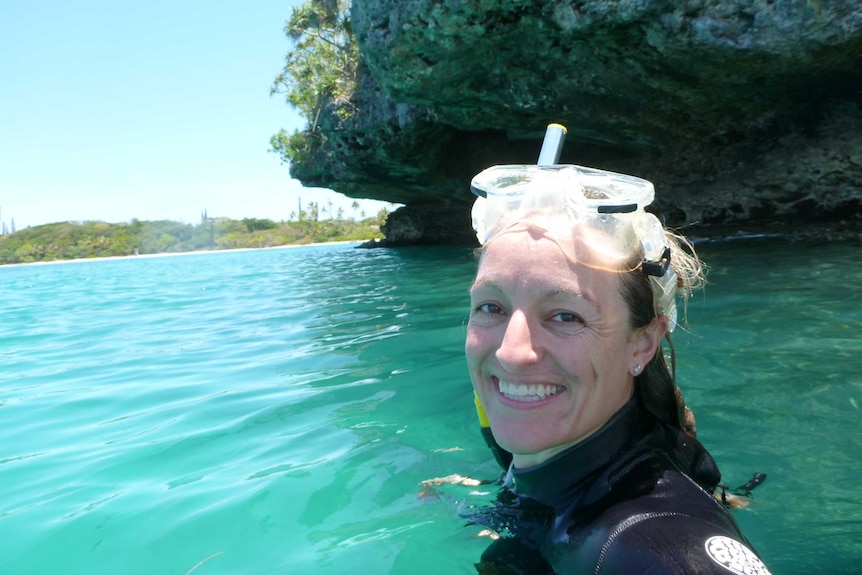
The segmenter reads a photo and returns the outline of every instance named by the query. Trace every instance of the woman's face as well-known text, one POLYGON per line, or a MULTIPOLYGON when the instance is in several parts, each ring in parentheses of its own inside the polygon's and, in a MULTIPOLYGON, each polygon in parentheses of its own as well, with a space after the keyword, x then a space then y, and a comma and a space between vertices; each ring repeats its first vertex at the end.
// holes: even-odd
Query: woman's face
POLYGON ((484 406, 496 441, 513 454, 518 469, 534 466, 595 432, 630 399, 633 389, 632 369, 638 362, 646 366, 648 350, 643 337, 636 337, 629 328, 628 311, 620 293, 620 274, 601 268, 600 258, 574 240, 578 261, 568 258, 555 240, 525 228, 505 231, 486 245, 471 292, 471 311, 466 342, 466 355, 472 382, 484 406))

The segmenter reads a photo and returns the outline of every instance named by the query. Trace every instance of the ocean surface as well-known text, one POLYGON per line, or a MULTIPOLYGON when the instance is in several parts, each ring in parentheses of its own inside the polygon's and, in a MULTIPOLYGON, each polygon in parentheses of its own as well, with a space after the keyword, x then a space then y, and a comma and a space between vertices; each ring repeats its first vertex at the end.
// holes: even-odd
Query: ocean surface
MULTIPOLYGON (((0 267, 0 574, 469 574, 488 542, 458 514, 463 506, 487 504, 496 488, 420 487, 423 480, 455 474, 492 480, 499 472, 479 433, 463 356, 468 288, 475 266, 471 248, 361 250, 350 244, 0 267)), ((678 379, 697 420, 699 437, 716 458, 728 483, 739 486, 757 472, 769 474, 750 507, 733 513, 774 574, 862 574, 862 260, 860 243, 753 239, 699 244, 699 251, 711 268, 708 287, 688 303, 688 327, 675 332, 678 379)))

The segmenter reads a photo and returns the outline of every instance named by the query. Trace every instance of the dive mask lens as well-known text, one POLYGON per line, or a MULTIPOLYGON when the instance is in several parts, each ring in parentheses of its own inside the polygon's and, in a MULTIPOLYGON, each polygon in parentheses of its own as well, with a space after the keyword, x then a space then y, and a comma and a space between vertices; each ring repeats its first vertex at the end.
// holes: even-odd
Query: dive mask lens
POLYGON ((634 176, 574 165, 499 165, 485 169, 471 180, 471 190, 475 195, 498 201, 516 202, 510 205, 517 206, 524 195, 534 193, 540 190, 565 196, 573 204, 602 213, 627 213, 648 205, 654 200, 654 187, 651 182, 634 176))
POLYGON ((654 200, 654 188, 652 182, 632 176, 574 165, 558 165, 549 166, 529 165, 502 165, 489 168, 476 175, 471 182, 471 191, 486 201, 477 201, 473 211, 474 227, 482 244, 497 231, 501 222, 514 216, 564 201, 565 205, 558 206, 578 217, 586 217, 596 214, 625 214, 642 210, 654 200))

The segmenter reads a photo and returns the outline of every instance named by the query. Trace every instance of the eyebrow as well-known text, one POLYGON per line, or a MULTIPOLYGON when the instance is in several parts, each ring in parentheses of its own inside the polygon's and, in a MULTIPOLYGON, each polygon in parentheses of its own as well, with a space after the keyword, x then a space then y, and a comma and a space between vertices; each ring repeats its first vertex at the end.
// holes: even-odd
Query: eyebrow
MULTIPOLYGON (((597 301, 586 294, 580 291, 563 287, 551 289, 541 294, 541 299, 546 300, 562 295, 583 299, 598 309, 601 309, 597 301)), ((487 278, 477 278, 470 287, 470 292, 478 288, 486 288, 495 290, 501 292, 505 291, 494 280, 487 278)))
POLYGON ((472 291, 477 288, 482 287, 489 287, 495 289, 500 289, 497 283, 489 279, 477 277, 470 286, 469 291, 473 292, 472 291))

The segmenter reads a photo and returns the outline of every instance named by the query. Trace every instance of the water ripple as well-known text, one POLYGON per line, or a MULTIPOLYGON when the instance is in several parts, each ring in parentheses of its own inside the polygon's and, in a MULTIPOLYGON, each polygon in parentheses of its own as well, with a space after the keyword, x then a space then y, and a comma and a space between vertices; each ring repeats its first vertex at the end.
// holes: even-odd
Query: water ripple
MULTIPOLYGON (((0 505, 0 570, 4 573, 184 573, 199 565, 199 572, 330 573, 403 573, 470 572, 485 544, 459 519, 453 502, 468 494, 430 501, 419 496, 420 481, 453 473, 486 477, 497 472, 477 430, 463 354, 468 288, 475 265, 469 249, 357 250, 348 245, 0 268, 0 481, 5 495, 0 505)), ((769 481, 758 490, 758 504, 737 518, 776 572, 815 571, 827 564, 833 573, 851 573, 856 566, 840 558, 862 554, 857 534, 862 520, 855 497, 862 441, 858 424, 862 395, 862 311, 852 294, 859 283, 858 246, 787 244, 761 243, 708 244, 700 249, 713 265, 709 289, 689 303, 690 332, 675 334, 681 386, 697 415, 699 436, 714 453, 728 481, 746 480, 754 470, 769 472, 769 481), (815 493, 788 504, 786 494, 815 493), (814 532, 821 533, 816 547, 804 548, 814 532)))

